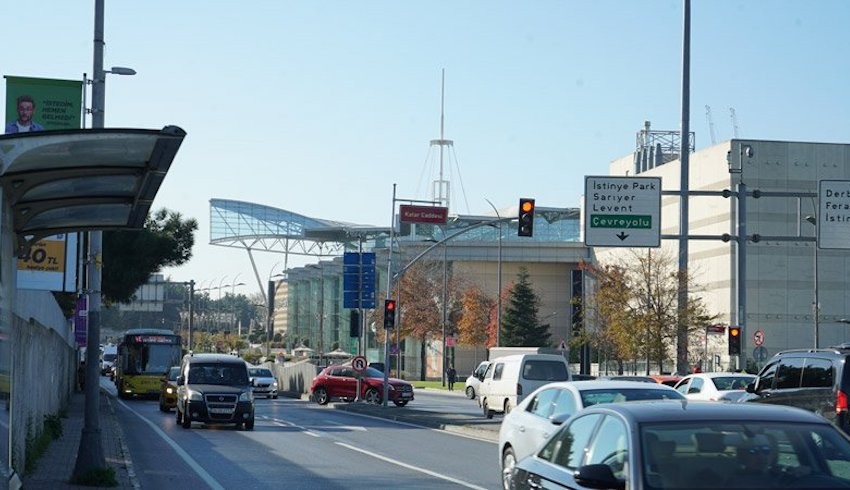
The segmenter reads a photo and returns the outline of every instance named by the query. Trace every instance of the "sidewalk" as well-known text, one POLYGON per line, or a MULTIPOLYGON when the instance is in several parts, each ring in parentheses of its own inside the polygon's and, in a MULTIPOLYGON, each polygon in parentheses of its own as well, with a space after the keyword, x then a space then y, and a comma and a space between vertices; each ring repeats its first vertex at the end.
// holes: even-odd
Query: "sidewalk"
POLYGON ((83 393, 74 393, 67 411, 67 418, 62 419, 62 436, 51 443, 47 450, 37 461, 35 471, 31 474, 23 476, 23 486, 24 490, 41 489, 91 489, 96 488, 128 490, 140 488, 129 455, 121 427, 115 413, 115 399, 101 388, 100 393, 100 417, 99 424, 104 455, 107 465, 114 469, 117 487, 93 487, 69 484, 74 469, 84 425, 85 399, 83 393))

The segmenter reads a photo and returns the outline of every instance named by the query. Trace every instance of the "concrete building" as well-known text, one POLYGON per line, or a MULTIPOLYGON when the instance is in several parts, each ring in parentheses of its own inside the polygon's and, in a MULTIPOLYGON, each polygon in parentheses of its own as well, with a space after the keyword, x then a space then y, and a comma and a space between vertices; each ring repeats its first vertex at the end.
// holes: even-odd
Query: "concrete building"
MULTIPOLYGON (((747 189, 745 220, 747 240, 745 248, 746 298, 743 318, 737 318, 738 304, 736 285, 738 257, 736 211, 738 203, 734 196, 691 196, 689 208, 689 236, 702 238, 689 240, 688 266, 704 289, 701 294, 711 311, 718 313, 720 322, 729 325, 743 324, 745 328, 742 347, 747 358, 761 361, 783 349, 813 347, 816 328, 814 298, 817 292, 819 306, 818 329, 820 347, 850 341, 850 326, 844 322, 850 315, 850 290, 846 281, 850 256, 847 249, 817 250, 814 241, 817 232, 818 182, 825 179, 850 180, 850 144, 838 144, 758 140, 731 140, 691 153, 689 161, 690 191, 734 191, 741 181, 747 189), (760 349, 755 343, 754 334, 758 331, 763 342, 760 349), (724 233, 732 237, 727 243, 720 238, 724 233)), ((635 153, 613 161, 610 166, 611 176, 661 176, 663 191, 679 191, 681 165, 678 155, 661 149, 660 145, 640 145, 635 153)), ((662 199, 661 235, 678 235, 680 204, 679 196, 664 195, 662 199)), ((712 352, 725 354, 725 336, 712 336, 712 352)), ((597 250, 602 261, 625 253, 624 249, 597 250)), ((661 246, 677 256, 678 240, 664 239, 661 246)), ((703 348, 704 337, 691 337, 692 354, 703 348)))

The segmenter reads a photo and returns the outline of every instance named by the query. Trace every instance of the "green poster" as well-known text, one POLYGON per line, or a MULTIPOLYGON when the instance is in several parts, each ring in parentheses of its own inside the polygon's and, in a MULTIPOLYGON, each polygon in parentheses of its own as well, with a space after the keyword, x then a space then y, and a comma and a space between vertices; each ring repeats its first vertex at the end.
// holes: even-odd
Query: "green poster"
POLYGON ((6 76, 6 105, 5 134, 27 131, 81 129, 83 81, 6 76))

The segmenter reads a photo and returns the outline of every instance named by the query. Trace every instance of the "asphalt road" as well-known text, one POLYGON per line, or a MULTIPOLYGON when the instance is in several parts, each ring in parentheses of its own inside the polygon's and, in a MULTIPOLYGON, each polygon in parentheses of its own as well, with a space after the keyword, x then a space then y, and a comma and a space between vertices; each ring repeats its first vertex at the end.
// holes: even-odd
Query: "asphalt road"
POLYGON ((424 393, 420 390, 415 401, 404 408, 342 403, 323 406, 305 400, 281 398, 274 400, 259 399, 256 403, 256 426, 254 431, 241 431, 228 427, 209 427, 195 422, 190 430, 177 426, 174 412, 161 413, 155 400, 117 400, 116 407, 141 488, 222 489, 308 488, 329 489, 395 488, 499 488, 497 446, 492 442, 499 425, 478 415, 444 412, 454 407, 465 412, 466 407, 477 408, 475 401, 464 398, 462 394, 424 393), (483 429, 472 422, 475 418, 485 422, 483 429), (434 429, 452 422, 445 430, 434 429))

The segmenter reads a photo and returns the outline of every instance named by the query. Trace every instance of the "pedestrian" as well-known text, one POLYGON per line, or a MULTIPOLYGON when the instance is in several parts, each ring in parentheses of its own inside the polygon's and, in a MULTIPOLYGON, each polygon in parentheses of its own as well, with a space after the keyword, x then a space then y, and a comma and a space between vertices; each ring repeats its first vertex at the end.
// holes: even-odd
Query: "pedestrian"
POLYGON ((453 387, 457 376, 456 371, 453 365, 450 365, 446 372, 448 384, 448 387, 449 391, 453 391, 453 387))
POLYGON ((86 365, 85 360, 82 360, 78 367, 77 374, 77 378, 79 386, 81 392, 83 392, 85 388, 85 381, 86 373, 85 367, 86 365))

